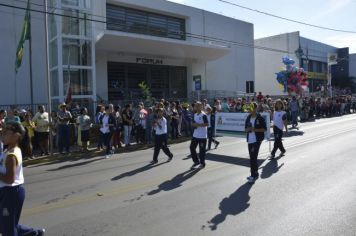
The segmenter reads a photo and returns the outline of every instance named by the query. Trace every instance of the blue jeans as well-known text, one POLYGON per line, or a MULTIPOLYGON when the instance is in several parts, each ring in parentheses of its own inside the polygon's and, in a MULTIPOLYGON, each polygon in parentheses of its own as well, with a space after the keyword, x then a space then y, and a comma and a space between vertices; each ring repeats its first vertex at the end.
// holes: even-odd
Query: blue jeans
POLYGON ((58 128, 58 145, 60 154, 63 150, 65 148, 67 153, 68 152, 70 151, 70 129, 69 125, 59 125, 58 128))
POLYGON ((19 224, 19 222, 25 197, 25 190, 22 185, 18 186, 0 188, 0 235, 7 236, 33 236, 37 235, 37 230, 19 224))
POLYGON ((292 125, 294 126, 298 126, 298 111, 293 111, 291 112, 292 118, 292 125))

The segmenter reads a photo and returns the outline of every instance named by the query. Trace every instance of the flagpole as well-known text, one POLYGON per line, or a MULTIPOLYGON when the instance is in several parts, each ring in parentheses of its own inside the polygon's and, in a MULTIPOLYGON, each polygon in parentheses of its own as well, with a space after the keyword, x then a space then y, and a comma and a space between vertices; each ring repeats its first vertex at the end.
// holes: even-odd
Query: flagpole
POLYGON ((44 0, 44 4, 45 24, 45 38, 46 64, 47 80, 47 84, 48 104, 49 123, 50 131, 49 137, 50 147, 50 153, 52 157, 53 155, 53 145, 52 126, 52 116, 51 118, 52 108, 51 89, 50 73, 49 64, 49 53, 48 44, 49 40, 48 29, 48 15, 47 11, 48 9, 47 4, 47 0, 44 0))
MULTIPOLYGON (((30 73, 30 92, 31 110, 34 111, 34 107, 33 92, 33 80, 32 59, 32 30, 31 19, 31 15, 29 18, 29 23, 30 27, 29 31, 30 35, 29 40, 29 55, 30 73)), ((31 0, 29 0, 29 7, 31 3, 31 0)), ((29 14, 31 14, 30 12, 29 14)))

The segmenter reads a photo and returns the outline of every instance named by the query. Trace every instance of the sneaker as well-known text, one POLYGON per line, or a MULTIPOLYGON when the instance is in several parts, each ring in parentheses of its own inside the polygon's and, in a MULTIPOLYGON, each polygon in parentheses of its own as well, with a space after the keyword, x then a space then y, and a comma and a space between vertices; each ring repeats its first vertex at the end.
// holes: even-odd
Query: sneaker
POLYGON ((220 143, 221 142, 217 142, 215 145, 215 149, 217 149, 220 143))
POLYGON ((37 232, 36 236, 43 236, 44 235, 46 230, 44 229, 39 229, 41 230, 37 230, 37 231, 36 234, 37 232))
POLYGON ((191 168, 191 170, 195 170, 199 165, 199 163, 194 163, 191 168))
POLYGON ((106 159, 110 159, 111 157, 111 155, 106 155, 105 157, 106 159))
POLYGON ((169 162, 172 161, 173 157, 173 154, 171 154, 168 159, 167 161, 169 162))
POLYGON ((286 151, 282 152, 281 152, 280 156, 285 156, 286 151))
POLYGON ((204 169, 206 165, 207 164, 200 164, 199 169, 204 169))
POLYGON ((153 160, 149 163, 153 164, 157 164, 158 162, 158 160, 153 160))
POLYGON ((252 184, 255 183, 255 182, 257 178, 250 176, 248 178, 247 176, 248 183, 252 184))

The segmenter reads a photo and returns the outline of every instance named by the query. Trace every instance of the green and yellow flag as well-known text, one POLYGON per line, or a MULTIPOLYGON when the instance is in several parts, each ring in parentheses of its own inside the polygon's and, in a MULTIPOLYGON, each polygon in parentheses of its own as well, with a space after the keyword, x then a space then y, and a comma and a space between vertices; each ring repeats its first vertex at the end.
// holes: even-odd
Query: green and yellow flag
POLYGON ((30 40, 31 34, 31 26, 30 6, 30 1, 28 0, 27 5, 24 21, 23 25, 22 30, 21 36, 19 41, 16 53, 15 70, 16 74, 22 63, 23 56, 24 46, 26 40, 30 40))

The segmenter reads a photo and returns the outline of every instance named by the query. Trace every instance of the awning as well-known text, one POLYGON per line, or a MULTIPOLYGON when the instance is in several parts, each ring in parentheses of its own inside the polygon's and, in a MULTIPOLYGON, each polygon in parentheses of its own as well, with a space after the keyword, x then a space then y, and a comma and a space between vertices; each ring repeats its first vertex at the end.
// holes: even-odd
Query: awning
POLYGON ((163 56, 175 58, 202 59, 208 61, 218 59, 230 52, 230 48, 209 43, 202 43, 187 41, 170 39, 144 35, 113 31, 105 31, 103 34, 99 35, 96 45, 96 49, 99 50, 115 52, 123 52, 152 55, 163 56))

